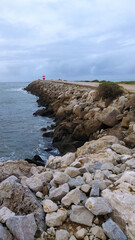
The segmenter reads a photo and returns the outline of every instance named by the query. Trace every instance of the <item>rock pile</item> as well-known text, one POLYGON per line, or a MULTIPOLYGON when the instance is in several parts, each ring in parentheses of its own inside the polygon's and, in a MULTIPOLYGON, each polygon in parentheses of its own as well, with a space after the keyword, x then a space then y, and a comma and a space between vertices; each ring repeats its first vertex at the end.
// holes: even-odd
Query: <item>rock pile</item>
POLYGON ((135 149, 130 149, 125 146, 124 142, 119 141, 117 137, 108 135, 86 143, 74 153, 68 153, 63 156, 50 156, 45 167, 41 166, 32 165, 24 161, 18 161, 14 162, 10 161, 0 164, 1 177, 0 188, 0 239, 8 240, 32 240, 36 239, 41 240, 45 239, 60 240, 76 240, 80 239, 89 240, 108 240, 106 239, 118 240, 135 239, 135 149))
POLYGON ((105 134, 109 134, 117 136, 119 139, 124 140, 128 147, 135 147, 135 113, 133 110, 134 103, 131 104, 131 98, 130 94, 126 93, 122 96, 113 101, 110 105, 101 99, 97 99, 96 89, 92 89, 91 87, 86 87, 79 85, 68 84, 63 81, 59 82, 51 81, 42 81, 38 80, 33 82, 25 88, 26 90, 39 97, 38 104, 46 108, 38 110, 34 115, 48 116, 55 117, 56 122, 56 126, 54 130, 54 135, 50 130, 44 133, 44 136, 49 136, 53 137, 53 142, 54 146, 58 148, 61 153, 64 154, 68 152, 74 152, 77 148, 81 146, 87 141, 99 138, 105 134))

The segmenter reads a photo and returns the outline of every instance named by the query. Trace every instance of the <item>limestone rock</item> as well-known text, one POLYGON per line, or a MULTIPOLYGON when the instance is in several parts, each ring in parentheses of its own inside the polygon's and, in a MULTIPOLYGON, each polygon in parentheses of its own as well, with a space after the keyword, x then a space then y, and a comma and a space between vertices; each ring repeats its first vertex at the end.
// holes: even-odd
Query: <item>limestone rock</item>
POLYGON ((61 185, 68 182, 69 178, 70 177, 66 174, 61 172, 55 172, 54 177, 53 175, 54 182, 55 184, 60 185, 61 185))
POLYGON ((34 175, 29 178, 26 179, 26 184, 31 190, 35 192, 42 191, 43 185, 43 183, 39 177, 39 174, 35 175, 34 175))
POLYGON ((93 235, 99 239, 104 240, 106 240, 106 237, 104 233, 102 228, 98 226, 95 226, 91 228, 91 232, 93 235))
POLYGON ((117 240, 127 240, 127 237, 126 236, 115 222, 110 219, 109 219, 104 223, 102 225, 103 229, 105 233, 110 239, 117 240))
POLYGON ((76 232, 76 235, 77 239, 84 239, 85 236, 87 232, 88 231, 84 228, 82 228, 76 232))
POLYGON ((84 173, 83 178, 86 184, 89 184, 91 187, 92 183, 92 178, 93 178, 92 174, 88 173, 84 173))
POLYGON ((100 181, 98 180, 94 180, 92 183, 92 188, 90 194, 91 197, 99 197, 100 187, 100 181))
POLYGON ((7 220, 6 224, 8 228, 15 238, 21 240, 33 240, 37 229, 37 226, 34 217, 33 213, 28 215, 24 216, 16 216, 12 217, 7 220))
POLYGON ((83 224, 90 227, 91 225, 92 227, 92 223, 94 216, 94 215, 84 207, 82 206, 77 205, 79 206, 77 206, 73 205, 72 208, 72 210, 70 215, 70 219, 71 221, 76 223, 83 224))
POLYGON ((44 213, 42 207, 34 195, 29 189, 24 187, 20 184, 17 182, 17 178, 15 176, 11 176, 8 178, 0 183, 0 206, 1 208, 5 206, 6 207, 8 208, 17 215, 26 215, 30 213, 34 213, 36 221, 38 225, 38 227, 44 227, 44 213))
POLYGON ((69 191, 69 187, 67 183, 66 183, 62 185, 61 185, 57 188, 51 189, 49 193, 49 197, 52 201, 53 200, 57 201, 62 199, 69 191))
POLYGON ((104 109, 100 115, 98 116, 98 120, 102 122, 104 124, 110 127, 113 127, 118 121, 117 122, 117 117, 120 113, 120 112, 117 108, 109 106, 110 107, 104 108, 104 109))
POLYGON ((4 227, 3 226, 0 222, 0 239, 3 240, 14 240, 11 234, 7 229, 8 228, 4 227))
POLYGON ((69 235, 68 231, 64 230, 60 229, 62 230, 57 230, 56 233, 56 240, 69 240, 69 235))
POLYGON ((58 210, 58 206, 52 201, 48 199, 47 199, 43 201, 43 208, 46 213, 54 212, 58 210))
POLYGON ((76 176, 80 175, 80 173, 78 169, 79 168, 71 167, 67 167, 65 171, 66 175, 67 174, 72 178, 76 177, 76 176))
POLYGON ((89 184, 85 184, 81 186, 81 190, 86 193, 88 193, 90 189, 91 188, 89 184))
POLYGON ((87 142, 81 147, 77 149, 77 156, 82 155, 80 154, 93 153, 98 149, 99 150, 97 151, 102 150, 106 148, 111 146, 112 144, 117 143, 119 142, 118 138, 114 136, 109 135, 107 136, 102 137, 97 140, 93 140, 89 142, 87 142))
POLYGON ((0 221, 1 223, 5 223, 10 217, 15 216, 15 213, 11 211, 11 210, 6 207, 2 207, 0 210, 0 221))
POLYGON ((70 189, 77 188, 75 187, 82 186, 84 183, 85 185, 85 183, 82 177, 80 176, 76 177, 78 178, 70 178, 68 182, 70 189))
POLYGON ((62 198, 61 202, 63 205, 67 207, 71 205, 71 203, 78 204, 80 201, 80 196, 81 194, 79 189, 75 189, 66 194, 66 196, 62 198))
POLYGON ((32 166, 36 166, 33 164, 29 164, 28 162, 21 160, 17 161, 9 161, 2 163, 0 163, 0 182, 4 180, 9 177, 9 176, 14 175, 17 177, 24 175, 25 176, 29 176, 30 170, 32 166))
POLYGON ((108 203, 106 202, 104 198, 100 197, 91 197, 89 198, 88 198, 85 204, 86 208, 92 212, 93 214, 97 216, 98 215, 105 215, 112 212, 112 210, 108 203))
POLYGON ((49 213, 46 215, 46 222, 47 226, 52 227, 61 226, 66 219, 67 217, 67 213, 66 209, 62 208, 60 210, 59 208, 57 212, 49 213))
POLYGON ((130 239, 134 240, 135 238, 135 213, 134 215, 135 209, 135 172, 133 171, 125 171, 120 179, 117 181, 112 185, 110 185, 108 189, 106 189, 102 192, 102 196, 106 199, 112 208, 113 212, 113 218, 116 223, 122 228, 126 228, 126 234, 129 238, 130 239))
POLYGON ((116 153, 123 155, 121 154, 131 155, 131 150, 128 148, 119 144, 114 144, 110 147, 116 152, 118 152, 116 153))

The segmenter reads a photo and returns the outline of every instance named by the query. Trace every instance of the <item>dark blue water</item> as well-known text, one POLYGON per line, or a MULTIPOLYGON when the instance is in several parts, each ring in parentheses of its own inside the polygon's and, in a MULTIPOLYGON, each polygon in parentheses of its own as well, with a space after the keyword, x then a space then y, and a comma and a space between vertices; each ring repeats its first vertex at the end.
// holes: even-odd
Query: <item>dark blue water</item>
POLYGON ((33 114, 38 108, 36 101, 38 98, 30 94, 22 89, 28 85, 28 83, 0 83, 0 161, 15 160, 20 159, 31 158, 37 154, 41 156, 43 160, 47 160, 50 154, 57 154, 57 150, 53 149, 50 153, 46 152, 45 149, 52 146, 52 140, 49 138, 43 138, 42 136, 43 132, 40 131, 41 128, 49 126, 53 123, 52 119, 45 117, 39 117, 41 116, 34 117, 33 114))

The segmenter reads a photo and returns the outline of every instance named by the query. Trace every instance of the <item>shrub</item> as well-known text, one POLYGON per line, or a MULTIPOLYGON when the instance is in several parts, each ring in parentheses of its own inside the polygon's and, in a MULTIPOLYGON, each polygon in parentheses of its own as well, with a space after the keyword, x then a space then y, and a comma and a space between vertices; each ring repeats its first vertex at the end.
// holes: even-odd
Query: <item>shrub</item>
POLYGON ((125 91, 116 83, 112 82, 102 82, 99 86, 97 90, 97 93, 100 98, 105 99, 109 99, 111 101, 115 99, 119 96, 123 94, 122 93, 125 91))

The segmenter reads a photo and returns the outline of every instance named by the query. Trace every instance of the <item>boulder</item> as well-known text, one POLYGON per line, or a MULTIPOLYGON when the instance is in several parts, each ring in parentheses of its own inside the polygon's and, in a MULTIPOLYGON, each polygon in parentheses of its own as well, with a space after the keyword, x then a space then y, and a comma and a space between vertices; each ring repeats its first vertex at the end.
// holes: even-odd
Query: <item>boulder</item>
POLYGON ((66 183, 62 185, 61 184, 58 188, 54 188, 50 189, 49 196, 50 199, 56 201, 61 200, 69 191, 69 187, 67 183, 66 183))
POLYGON ((92 227, 92 223, 94 216, 91 212, 84 207, 82 206, 76 205, 78 206, 72 205, 72 210, 70 215, 70 219, 71 221, 76 223, 85 225, 90 227, 91 225, 92 227))
POLYGON ((61 226, 66 219, 67 217, 67 213, 66 209, 62 208, 60 210, 59 208, 57 212, 49 213, 46 215, 46 222, 47 226, 52 227, 61 226))
POLYGON ((0 208, 5 207, 9 208, 9 209, 17 215, 26 215, 30 213, 34 213, 35 217, 38 227, 44 228, 44 213, 42 207, 35 196, 28 188, 24 187, 19 183, 18 184, 17 179, 15 176, 11 176, 8 178, 0 183, 0 208))
POLYGON ((62 230, 57 230, 56 233, 56 240, 69 240, 69 235, 68 231, 61 229, 62 230))
POLYGON ((110 205, 113 211, 113 218, 115 222, 119 225, 121 229, 125 230, 127 235, 129 239, 134 240, 135 238, 135 213, 134 215, 135 209, 135 172, 133 171, 125 171, 120 179, 106 189, 102 192, 102 195, 107 201, 110 205))
POLYGON ((0 210, 0 221, 1 223, 5 223, 10 217, 15 216, 15 213, 11 211, 11 210, 6 207, 2 207, 0 210))
POLYGON ((34 217, 33 213, 28 215, 24 216, 16 216, 12 217, 7 220, 6 224, 8 228, 15 238, 21 240, 33 240, 37 229, 37 226, 34 217))
POLYGON ((93 140, 89 142, 87 142, 81 147, 77 149, 77 156, 79 156, 83 154, 93 153, 97 151, 102 150, 106 148, 108 148, 112 146, 112 144, 116 143, 120 143, 119 142, 118 138, 117 138, 114 136, 107 135, 109 136, 104 136, 100 138, 97 140, 93 140))
POLYGON ((14 240, 13 237, 6 227, 4 227, 0 222, 0 239, 3 240, 14 240))
POLYGON ((67 193, 65 197, 62 198, 61 202, 64 206, 69 207, 72 203, 77 205, 78 204, 80 203, 80 197, 81 193, 79 189, 76 189, 72 190, 68 193, 67 193))
POLYGON ((80 170, 79 172, 78 168, 72 167, 67 167, 65 171, 65 173, 71 177, 72 178, 76 177, 76 176, 80 175, 80 170))
POLYGON ((106 109, 105 107, 101 114, 99 114, 97 118, 98 118, 98 120, 109 127, 112 127, 118 122, 117 117, 120 113, 120 112, 117 108, 110 106, 109 105, 106 109))
POLYGON ((55 172, 53 176, 54 183, 58 185, 61 185, 68 182, 69 178, 70 177, 66 174, 62 172, 55 172))
POLYGON ((108 203, 107 202, 103 197, 92 197, 88 198, 85 204, 85 206, 88 210, 92 212, 92 214, 97 215, 95 216, 100 215, 105 215, 112 212, 112 210, 108 203))
POLYGON ((58 206, 52 201, 48 199, 47 199, 42 202, 43 204, 43 208, 46 213, 54 212, 58 210, 58 206))
MULTIPOLYGON (((28 163, 27 162, 22 160, 17 160, 19 161, 9 161, 2 163, 0 163, 0 182, 4 180, 10 176, 13 175, 17 177, 24 175, 25 176, 29 176, 31 167, 32 167, 32 165, 28 163)), ((34 163, 33 166, 35 166, 34 163)))
POLYGON ((111 220, 113 219, 109 219, 104 223, 102 225, 103 229, 105 233, 110 239, 115 240, 127 240, 127 237, 126 236, 119 227, 114 221, 111 220))

